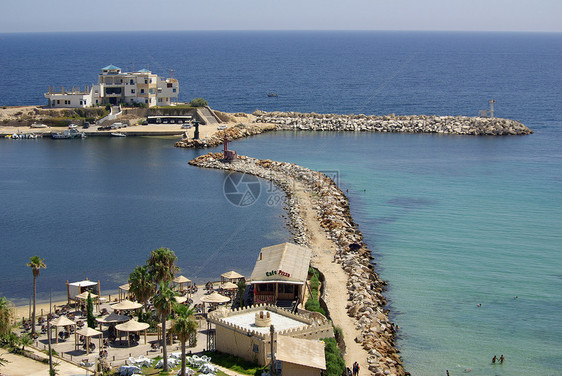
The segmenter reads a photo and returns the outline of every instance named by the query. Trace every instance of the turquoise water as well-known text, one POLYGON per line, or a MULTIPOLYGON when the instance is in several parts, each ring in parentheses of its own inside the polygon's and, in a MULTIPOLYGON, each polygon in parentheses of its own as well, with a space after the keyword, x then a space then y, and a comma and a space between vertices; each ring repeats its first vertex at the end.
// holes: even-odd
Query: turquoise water
POLYGON ((387 293, 394 322, 401 327, 398 344, 408 370, 414 375, 444 374, 447 368, 453 376, 471 368, 472 375, 559 375, 562 369, 562 322, 562 259, 560 255, 562 216, 562 171, 560 138, 547 132, 526 137, 490 138, 423 135, 351 134, 308 134, 262 135, 256 140, 238 142, 234 147, 241 153, 249 152, 258 156, 291 161, 319 170, 338 171, 341 189, 348 190, 353 215, 374 254, 379 274, 390 283, 387 293), (507 360, 503 365, 490 365, 493 354, 504 354, 507 360))

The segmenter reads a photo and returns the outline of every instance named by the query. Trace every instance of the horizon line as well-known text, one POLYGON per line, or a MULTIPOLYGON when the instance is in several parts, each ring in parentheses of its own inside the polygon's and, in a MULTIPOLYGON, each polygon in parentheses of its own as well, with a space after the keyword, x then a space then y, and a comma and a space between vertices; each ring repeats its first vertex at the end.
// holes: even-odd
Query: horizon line
POLYGON ((90 33, 154 33, 177 32, 408 32, 431 33, 500 33, 508 34, 508 33, 531 34, 562 34, 562 31, 520 30, 437 30, 415 29, 189 29, 178 30, 170 29, 168 30, 82 30, 78 31, 74 30, 58 31, 0 31, 0 35, 11 34, 51 34, 90 33))

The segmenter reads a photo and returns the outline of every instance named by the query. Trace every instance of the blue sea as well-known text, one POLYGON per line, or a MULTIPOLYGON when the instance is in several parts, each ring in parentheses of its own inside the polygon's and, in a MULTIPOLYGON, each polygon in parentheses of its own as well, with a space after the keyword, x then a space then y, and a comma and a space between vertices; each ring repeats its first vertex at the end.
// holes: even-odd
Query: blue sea
MULTIPOLYGON (((533 33, 339 32, 137 32, 133 33, 0 34, 0 105, 42 105, 47 86, 68 87, 94 83, 100 68, 112 63, 126 70, 146 68, 165 76, 171 68, 180 82, 180 101, 203 96, 214 109, 231 112, 251 112, 256 109, 326 113, 476 115, 495 99, 495 116, 519 120, 536 132, 532 136, 480 137, 419 134, 333 133, 269 133, 230 144, 241 154, 292 162, 329 173, 349 196, 352 213, 373 253, 376 270, 389 284, 386 294, 393 321, 400 327, 397 344, 408 371, 417 376, 470 374, 487 376, 562 375, 562 69, 562 34, 533 33), (491 365, 492 356, 504 354, 506 363, 491 365), (266 97, 268 92, 278 93, 278 98, 266 97)), ((40 297, 65 293, 65 281, 86 278, 102 281, 102 289, 111 290, 124 283, 133 267, 144 262, 150 250, 164 245, 176 251, 184 275, 202 283, 231 268, 249 275, 259 248, 291 239, 277 191, 264 182, 259 199, 251 206, 235 207, 222 194, 226 173, 187 166, 187 161, 207 151, 175 149, 171 138, 88 139, 69 142, 49 140, 0 140, 0 294, 24 304, 31 294, 31 271, 24 265, 30 255, 41 255, 48 266, 37 280, 40 297)))

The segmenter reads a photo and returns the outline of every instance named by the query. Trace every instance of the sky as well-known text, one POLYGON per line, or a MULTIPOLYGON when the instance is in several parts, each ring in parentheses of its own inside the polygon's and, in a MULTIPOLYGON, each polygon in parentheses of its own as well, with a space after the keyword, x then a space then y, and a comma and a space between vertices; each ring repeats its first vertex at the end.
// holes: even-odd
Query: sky
POLYGON ((0 33, 27 32, 125 31, 202 30, 404 30, 485 31, 562 32, 562 0, 338 0, 204 0, 200 1, 184 0, 100 0, 93 1, 76 0, 3 0, 0 15, 0 33))

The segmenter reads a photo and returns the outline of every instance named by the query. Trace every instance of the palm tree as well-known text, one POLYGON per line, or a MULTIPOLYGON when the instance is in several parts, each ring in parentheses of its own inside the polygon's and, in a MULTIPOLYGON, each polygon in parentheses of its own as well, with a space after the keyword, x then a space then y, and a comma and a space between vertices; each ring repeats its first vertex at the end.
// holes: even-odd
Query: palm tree
POLYGON ((36 280, 40 273, 40 269, 45 268, 46 266, 43 259, 38 256, 34 256, 29 259, 30 261, 26 265, 32 269, 33 275, 33 300, 32 323, 32 334, 35 334, 36 310, 36 280))
POLYGON ((14 311, 12 303, 5 297, 0 297, 0 336, 7 334, 10 332, 12 326, 12 322, 14 315, 14 311))
POLYGON ((166 328, 166 321, 172 312, 176 303, 175 298, 176 294, 170 287, 168 282, 160 282, 158 292, 153 299, 153 303, 157 313, 162 322, 163 342, 163 352, 164 368, 164 372, 168 372, 167 351, 166 328))
POLYGON ((27 346, 31 346, 33 343, 33 339, 27 334, 25 334, 21 336, 18 341, 21 346, 22 344, 22 352, 25 351, 25 347, 27 346))
MULTIPOLYGON (((135 297, 135 299, 146 307, 147 302, 148 303, 149 299, 153 297, 156 291, 156 286, 153 281, 149 272, 148 266, 145 265, 141 266, 137 266, 130 275, 128 280, 129 286, 129 290, 135 297)), ((139 316, 139 318, 142 314, 142 309, 139 316)))
POLYGON ((186 343, 192 335, 197 333, 198 324, 194 319, 195 310, 187 306, 178 304, 175 308, 175 312, 176 316, 173 321, 171 331, 177 335, 181 343, 182 358, 181 369, 181 376, 186 376, 186 343))
POLYGON ((174 274, 179 271, 179 267, 176 266, 177 257, 173 251, 167 248, 158 248, 160 249, 153 250, 150 257, 147 261, 147 265, 150 273, 155 283, 166 282, 170 282, 174 279, 174 274))

